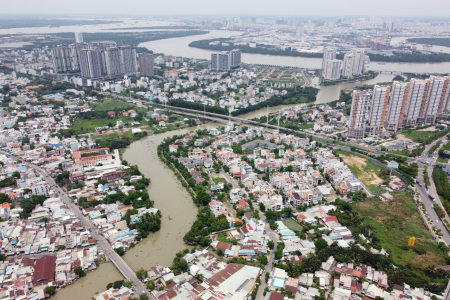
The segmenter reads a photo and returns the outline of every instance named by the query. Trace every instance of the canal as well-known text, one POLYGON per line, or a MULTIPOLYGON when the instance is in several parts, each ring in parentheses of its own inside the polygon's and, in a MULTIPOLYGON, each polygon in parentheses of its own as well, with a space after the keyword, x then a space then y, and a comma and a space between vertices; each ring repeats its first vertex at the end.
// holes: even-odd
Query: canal
POLYGON ((152 266, 158 264, 165 266, 170 266, 176 253, 188 247, 183 242, 184 236, 195 220, 198 210, 189 194, 171 170, 167 168, 165 164, 161 162, 157 155, 157 146, 166 138, 172 137, 174 135, 184 134, 202 128, 213 128, 214 124, 200 125, 202 126, 193 127, 151 136, 132 143, 126 150, 123 155, 123 159, 128 161, 129 165, 137 165, 139 169, 146 177, 151 179, 151 183, 148 189, 149 195, 154 202, 154 206, 160 210, 162 214, 161 231, 151 234, 133 248, 127 251, 124 258, 133 270, 137 270, 142 267, 147 270, 152 266))

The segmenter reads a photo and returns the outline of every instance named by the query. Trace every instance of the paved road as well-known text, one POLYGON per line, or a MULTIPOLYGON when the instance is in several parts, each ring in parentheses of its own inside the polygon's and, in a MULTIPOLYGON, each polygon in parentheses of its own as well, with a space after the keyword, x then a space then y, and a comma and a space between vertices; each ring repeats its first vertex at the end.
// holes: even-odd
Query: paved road
MULTIPOLYGON (((443 137, 439 139, 426 146, 424 150, 418 160, 419 169, 419 173, 416 179, 422 184, 421 188, 419 184, 414 185, 420 194, 420 200, 425 206, 428 215, 436 228, 441 229, 441 233, 443 234, 442 238, 448 246, 450 243, 450 234, 449 234, 437 215, 434 209, 434 204, 439 204, 442 208, 442 204, 438 196, 433 179, 432 180, 433 164, 436 162, 437 156, 432 154, 431 159, 428 152, 430 148, 434 145, 439 141, 444 141, 447 137, 443 137), (422 162, 426 161, 431 163, 428 166, 427 171, 430 181, 430 186, 427 191, 425 188, 425 182, 423 172, 425 164, 422 162), (432 196, 436 199, 434 203, 431 199, 430 199, 428 195, 432 196)), ((446 215, 446 219, 449 220, 447 213, 446 215)), ((440 147, 435 151, 436 154, 440 147)))
MULTIPOLYGON (((266 218, 264 214, 260 210, 258 205, 254 205, 254 208, 258 210, 261 221, 265 223, 265 231, 268 236, 274 243, 274 250, 270 251, 268 259, 268 263, 265 268, 261 276, 261 283, 255 300, 263 299, 263 293, 266 286, 265 279, 265 273, 270 273, 272 268, 272 264, 274 260, 274 255, 277 244, 279 240, 277 234, 270 228, 269 223, 266 222, 266 218)), ((230 177, 228 173, 224 172, 224 174, 232 185, 239 187, 236 180, 234 178, 230 177)))
POLYGON ((272 268, 272 264, 274 260, 274 254, 277 246, 278 240, 278 235, 270 229, 269 225, 266 221, 266 218, 264 214, 259 210, 259 206, 255 205, 256 208, 259 212, 261 221, 265 222, 265 229, 266 233, 269 237, 274 243, 274 248, 270 253, 268 260, 268 264, 261 275, 261 284, 257 293, 255 300, 259 300, 264 298, 263 293, 266 287, 265 279, 265 275, 266 273, 270 273, 272 268))
MULTIPOLYGON (((58 195, 62 200, 75 214, 82 222, 85 228, 90 230, 92 235, 97 241, 97 247, 105 252, 117 268, 127 280, 133 282, 133 285, 138 295, 145 293, 153 299, 156 299, 149 292, 141 281, 136 276, 135 272, 131 268, 112 248, 107 240, 97 232, 95 226, 85 217, 74 203, 56 183, 46 170, 35 165, 25 162, 29 168, 31 168, 36 171, 36 173, 41 175, 58 194, 58 195)), ((4 154, 10 154, 5 151, 1 150, 4 154)), ((12 158, 19 159, 15 156, 11 155, 12 158)))

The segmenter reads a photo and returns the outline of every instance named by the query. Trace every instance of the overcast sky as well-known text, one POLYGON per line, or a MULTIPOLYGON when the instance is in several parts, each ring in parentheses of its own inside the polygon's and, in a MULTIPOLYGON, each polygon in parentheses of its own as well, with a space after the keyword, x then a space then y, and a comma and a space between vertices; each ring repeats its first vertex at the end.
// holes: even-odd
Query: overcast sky
POLYGON ((41 0, 16 0, 12 1, 1 0, 1 13, 45 13, 68 14, 128 14, 161 15, 197 14, 204 15, 208 14, 215 15, 292 15, 304 16, 308 15, 317 16, 321 15, 336 16, 340 15, 345 16, 401 16, 450 17, 450 0, 429 0, 425 1, 413 0, 291 0, 166 0, 41 0))

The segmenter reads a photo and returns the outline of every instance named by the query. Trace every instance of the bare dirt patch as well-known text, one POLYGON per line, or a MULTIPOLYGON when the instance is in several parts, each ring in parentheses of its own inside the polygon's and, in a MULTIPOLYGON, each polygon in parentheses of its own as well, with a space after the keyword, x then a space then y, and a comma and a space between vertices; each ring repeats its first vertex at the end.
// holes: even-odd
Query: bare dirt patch
POLYGON ((421 129, 417 130, 419 131, 436 131, 437 130, 435 126, 432 126, 427 128, 421 129))
POLYGON ((406 138, 406 136, 402 134, 397 134, 396 137, 397 140, 405 140, 413 142, 412 139, 406 138))
POLYGON ((439 265, 440 262, 441 264, 441 259, 435 254, 431 252, 427 252, 426 254, 422 255, 417 255, 415 259, 415 263, 423 268, 427 268, 426 267, 431 265, 434 266, 439 265))
POLYGON ((365 171, 365 167, 367 166, 365 159, 361 157, 355 156, 351 155, 353 156, 342 156, 342 157, 344 161, 347 165, 356 167, 361 170, 361 174, 356 174, 360 180, 367 184, 372 184, 377 185, 383 183, 383 180, 375 174, 376 173, 370 172, 370 173, 365 171))

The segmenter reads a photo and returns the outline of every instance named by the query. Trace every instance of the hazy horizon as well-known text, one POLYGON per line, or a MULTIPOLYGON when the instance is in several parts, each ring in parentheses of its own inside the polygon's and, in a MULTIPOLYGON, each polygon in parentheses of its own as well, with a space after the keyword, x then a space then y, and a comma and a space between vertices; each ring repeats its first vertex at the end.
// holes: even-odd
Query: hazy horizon
POLYGON ((43 14, 47 15, 51 14, 72 15, 82 14, 91 15, 131 15, 148 16, 213 15, 217 16, 226 15, 240 15, 289 16, 323 16, 336 17, 340 16, 357 17, 377 16, 382 17, 408 17, 449 18, 450 2, 439 0, 431 0, 426 2, 399 0, 360 1, 354 0, 322 0, 310 2, 287 0, 279 0, 275 2, 264 0, 249 0, 245 1, 231 0, 217 4, 210 0, 197 0, 189 1, 177 0, 159 1, 137 0, 126 1, 120 0, 79 0, 75 2, 69 1, 42 0, 38 1, 32 0, 20 0, 2 3, 2 15, 11 14, 43 14))

